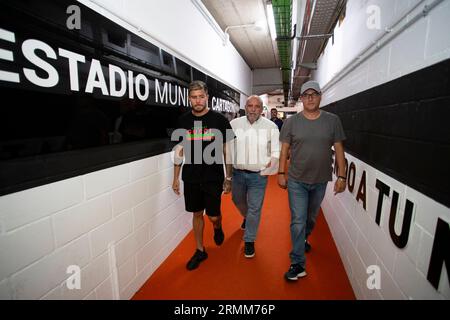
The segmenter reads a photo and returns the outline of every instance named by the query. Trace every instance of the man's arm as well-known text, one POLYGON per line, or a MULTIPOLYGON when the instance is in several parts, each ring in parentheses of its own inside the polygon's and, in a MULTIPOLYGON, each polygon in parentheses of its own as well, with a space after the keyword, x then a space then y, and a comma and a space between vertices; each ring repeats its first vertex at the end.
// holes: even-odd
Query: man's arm
POLYGON ((290 149, 290 144, 285 142, 283 142, 281 148, 279 164, 278 181, 279 186, 284 189, 288 188, 287 187, 287 160, 290 149))
POLYGON ((336 142, 335 144, 334 142, 335 155, 337 163, 338 169, 338 178, 335 183, 334 188, 334 190, 335 194, 340 193, 344 191, 346 187, 346 176, 345 157, 343 143, 341 142, 336 142))
POLYGON ((183 160, 183 155, 184 155, 183 151, 183 147, 179 145, 177 145, 174 150, 174 172, 172 188, 174 192, 178 195, 180 195, 180 184, 179 177, 183 160))
POLYGON ((233 142, 234 144, 234 140, 232 140, 225 143, 224 143, 223 147, 223 151, 225 163, 225 167, 226 175, 224 182, 223 189, 225 194, 229 193, 231 191, 231 187, 232 179, 231 181, 232 175, 232 161, 231 146, 233 142))
POLYGON ((271 141, 271 158, 274 158, 279 159, 280 157, 280 142, 279 140, 280 134, 279 130, 275 129, 272 129, 271 132, 270 143, 271 141))
POLYGON ((278 173, 279 166, 280 150, 279 131, 276 127, 272 129, 267 129, 271 131, 269 131, 268 143, 270 146, 270 148, 268 156, 270 156, 270 160, 267 164, 265 168, 266 169, 261 170, 261 175, 273 175, 278 173))

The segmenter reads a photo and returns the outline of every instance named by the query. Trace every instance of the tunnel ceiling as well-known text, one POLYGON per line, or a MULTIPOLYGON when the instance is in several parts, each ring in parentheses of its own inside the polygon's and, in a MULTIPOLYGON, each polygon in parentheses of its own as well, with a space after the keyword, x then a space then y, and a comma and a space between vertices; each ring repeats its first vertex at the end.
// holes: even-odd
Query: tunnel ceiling
POLYGON ((316 62, 328 38, 302 40, 293 38, 296 26, 297 35, 306 36, 328 34, 335 26, 339 16, 346 4, 346 0, 299 0, 299 5, 306 5, 305 15, 293 22, 293 0, 200 0, 214 18, 223 31, 230 26, 251 24, 257 21, 267 21, 266 2, 272 2, 277 34, 277 41, 272 41, 268 28, 262 31, 247 27, 241 28, 234 28, 229 30, 230 41, 235 47, 251 69, 280 68, 282 82, 279 89, 283 90, 286 106, 289 100, 297 100, 299 95, 299 89, 302 83, 308 80, 311 70, 301 67, 292 70, 295 64, 316 62), (292 47, 295 41, 299 41, 300 50, 296 56, 292 58, 292 47), (298 21, 304 21, 303 25, 297 25, 298 21))

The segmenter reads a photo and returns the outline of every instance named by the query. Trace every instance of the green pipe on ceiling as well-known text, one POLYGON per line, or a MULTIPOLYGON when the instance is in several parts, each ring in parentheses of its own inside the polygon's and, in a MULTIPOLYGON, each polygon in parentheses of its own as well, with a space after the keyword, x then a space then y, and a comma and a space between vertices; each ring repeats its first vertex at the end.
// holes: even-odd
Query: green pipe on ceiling
POLYGON ((292 50, 291 45, 291 38, 290 40, 292 29, 292 0, 272 0, 272 4, 277 36, 277 44, 281 67, 285 105, 286 107, 288 104, 288 97, 290 86, 292 63, 291 54, 292 50))

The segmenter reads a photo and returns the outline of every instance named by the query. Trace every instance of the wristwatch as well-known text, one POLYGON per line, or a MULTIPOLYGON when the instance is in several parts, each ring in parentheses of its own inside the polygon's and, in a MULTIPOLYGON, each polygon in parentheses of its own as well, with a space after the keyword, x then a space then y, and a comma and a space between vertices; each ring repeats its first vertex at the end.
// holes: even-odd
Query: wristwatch
POLYGON ((226 177, 225 179, 228 181, 232 181, 232 177, 226 177))

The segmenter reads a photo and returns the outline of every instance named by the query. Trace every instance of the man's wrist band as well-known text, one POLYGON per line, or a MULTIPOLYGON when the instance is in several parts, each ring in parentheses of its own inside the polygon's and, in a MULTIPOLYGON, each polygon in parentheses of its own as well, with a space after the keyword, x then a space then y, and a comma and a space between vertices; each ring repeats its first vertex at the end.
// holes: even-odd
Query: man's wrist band
POLYGON ((346 180, 346 177, 342 176, 338 176, 338 179, 346 180))
POLYGON ((284 172, 278 172, 279 175, 284 174, 286 173, 284 172))

